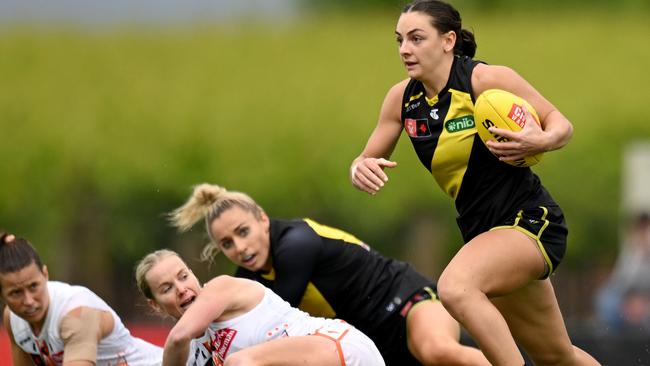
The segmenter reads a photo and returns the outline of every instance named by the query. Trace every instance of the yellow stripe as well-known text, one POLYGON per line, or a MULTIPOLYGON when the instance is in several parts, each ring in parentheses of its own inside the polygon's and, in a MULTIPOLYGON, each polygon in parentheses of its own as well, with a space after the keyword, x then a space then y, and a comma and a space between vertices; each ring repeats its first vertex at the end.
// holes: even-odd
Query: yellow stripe
POLYGON ((430 287, 426 286, 425 288, 424 286, 424 290, 431 296, 432 300, 438 300, 438 296, 437 295, 430 287))
MULTIPOLYGON (((444 124, 431 162, 431 170, 434 177, 442 189, 450 196, 455 199, 458 195, 471 153, 475 134, 477 133, 476 127, 451 133, 447 131, 444 124)), ((449 109, 446 115, 444 123, 450 120, 464 116, 473 115, 473 105, 470 94, 452 89, 448 89, 452 96, 449 109)))
POLYGON ((342 230, 320 224, 315 221, 308 218, 302 219, 320 236, 332 239, 342 240, 348 243, 360 245, 365 245, 362 241, 353 235, 346 232, 342 230))
POLYGON ((438 95, 437 95, 430 99, 429 98, 425 96, 425 99, 429 106, 433 106, 438 103, 439 99, 438 95))
POLYGON ((490 231, 498 229, 511 228, 517 230, 534 239, 543 256, 545 261, 547 264, 549 269, 548 274, 552 274, 554 270, 553 265, 541 241, 541 237, 543 233, 546 228, 550 223, 546 218, 548 211, 546 207, 540 206, 543 212, 541 219, 544 223, 537 234, 535 234, 517 225, 522 217, 523 212, 521 209, 518 213, 514 225, 510 226, 505 225, 501 226, 497 226, 490 229, 490 231))
POLYGON ((429 286, 423 288, 431 297, 431 299, 428 299, 420 301, 412 305, 410 309, 408 311, 407 315, 417 306, 428 301, 434 302, 435 303, 440 301, 438 297, 429 286))
POLYGON ((546 221, 546 217, 548 213, 548 212, 547 208, 543 206, 539 206, 544 212, 541 219, 546 221))
MULTIPOLYGON (((330 317, 335 317, 335 312, 326 300, 314 285, 310 283, 300 305, 300 309, 309 313, 315 316, 330 317)), ((320 236, 327 238, 338 240, 342 240, 347 243, 360 245, 368 249, 368 246, 355 236, 342 230, 324 225, 308 218, 302 219, 320 236)))
POLYGON ((275 272, 273 267, 269 273, 261 273, 261 277, 268 280, 273 281, 275 280, 275 272))
POLYGON ((416 95, 411 96, 409 99, 409 101, 404 104, 404 108, 408 107, 410 103, 414 100, 419 99, 423 94, 423 92, 421 92, 416 95))
POLYGON ((320 291, 316 287, 313 283, 309 282, 304 294, 299 305, 300 309, 314 316, 319 317, 334 318, 336 314, 332 307, 326 300, 320 291))

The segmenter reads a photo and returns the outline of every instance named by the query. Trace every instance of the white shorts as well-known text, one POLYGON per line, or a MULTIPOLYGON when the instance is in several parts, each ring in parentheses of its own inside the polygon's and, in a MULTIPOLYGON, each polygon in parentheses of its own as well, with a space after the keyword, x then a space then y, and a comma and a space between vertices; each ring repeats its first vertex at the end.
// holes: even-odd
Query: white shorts
POLYGON ((323 326, 317 329, 312 335, 325 337, 335 342, 341 359, 341 366, 385 366, 385 363, 379 351, 372 340, 363 333, 351 325, 341 320, 333 319, 323 326))

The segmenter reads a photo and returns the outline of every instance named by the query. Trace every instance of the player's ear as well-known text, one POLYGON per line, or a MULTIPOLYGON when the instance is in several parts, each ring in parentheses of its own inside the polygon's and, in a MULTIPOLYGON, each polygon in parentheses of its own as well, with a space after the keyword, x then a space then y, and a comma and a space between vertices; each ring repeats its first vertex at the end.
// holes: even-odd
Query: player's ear
POLYGON ((43 265, 42 272, 45 277, 46 281, 49 281, 49 274, 48 269, 46 265, 43 265))
POLYGON ((442 35, 443 39, 443 47, 444 51, 448 53, 453 51, 458 38, 455 32, 456 31, 450 31, 442 35))
POLYGON ((156 301, 151 299, 146 299, 146 301, 149 306, 154 312, 158 313, 162 313, 162 310, 156 301))
POLYGON ((268 227, 270 221, 268 215, 263 211, 261 211, 260 217, 260 221, 262 222, 264 226, 268 227))
POLYGON ((263 227, 265 232, 268 233, 270 232, 270 220, 267 214, 262 210, 261 213, 260 217, 260 221, 263 227))

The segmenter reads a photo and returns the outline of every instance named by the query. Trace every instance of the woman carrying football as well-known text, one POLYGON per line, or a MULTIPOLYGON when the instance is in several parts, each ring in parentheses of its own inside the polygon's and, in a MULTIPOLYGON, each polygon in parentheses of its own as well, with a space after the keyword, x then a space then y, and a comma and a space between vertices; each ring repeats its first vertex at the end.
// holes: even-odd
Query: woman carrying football
POLYGON ((562 211, 529 167, 513 167, 505 162, 563 147, 572 136, 572 125, 560 112, 525 80, 510 68, 486 64, 473 60, 476 44, 472 33, 462 28, 460 15, 451 5, 440 1, 426 0, 408 4, 400 15, 395 31, 401 57, 409 78, 394 85, 385 97, 377 124, 360 156, 353 161, 350 170, 352 185, 374 196, 388 180, 383 168, 394 168, 398 163, 388 160, 403 129, 407 132, 419 158, 445 192, 454 199, 458 214, 457 221, 465 243, 444 270, 438 282, 438 292, 443 305, 469 332, 492 364, 521 366, 524 362, 515 342, 521 345, 537 365, 597 365, 597 361, 571 343, 549 278, 565 254, 567 230, 562 211), (454 123, 460 120, 473 119, 473 103, 487 89, 503 89, 524 98, 533 106, 541 120, 541 128, 527 110, 525 127, 519 133, 491 128, 491 132, 509 138, 508 142, 489 141, 483 145, 471 123, 454 123))

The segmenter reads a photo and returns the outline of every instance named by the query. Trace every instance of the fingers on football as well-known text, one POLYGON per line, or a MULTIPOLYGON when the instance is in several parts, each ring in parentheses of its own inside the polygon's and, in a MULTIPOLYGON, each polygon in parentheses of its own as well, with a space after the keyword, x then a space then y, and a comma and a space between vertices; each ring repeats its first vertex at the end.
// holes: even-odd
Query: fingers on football
POLYGON ((517 132, 514 132, 510 130, 494 127, 490 127, 488 130, 493 134, 507 138, 511 140, 519 138, 518 137, 517 132))
POLYGON ((492 140, 486 141, 486 145, 492 153, 503 154, 510 152, 511 154, 513 150, 518 149, 522 146, 519 142, 511 141, 503 142, 499 142, 492 140))
POLYGON ((527 155, 520 153, 516 153, 518 154, 508 155, 503 155, 499 157, 499 160, 504 161, 514 161, 525 158, 526 156, 527 155))

